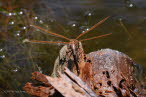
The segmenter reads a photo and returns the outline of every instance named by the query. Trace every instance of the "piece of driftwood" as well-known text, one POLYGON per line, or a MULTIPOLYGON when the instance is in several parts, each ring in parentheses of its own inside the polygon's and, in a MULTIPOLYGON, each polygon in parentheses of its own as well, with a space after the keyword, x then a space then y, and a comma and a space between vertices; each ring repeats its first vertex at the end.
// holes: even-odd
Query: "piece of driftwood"
MULTIPOLYGON (((88 54, 84 54, 81 43, 79 42, 77 50, 79 52, 77 56, 78 56, 78 62, 80 70, 80 74, 78 76, 94 91, 97 95, 113 97, 122 97, 126 96, 133 97, 144 97, 141 95, 142 91, 142 90, 140 86, 141 85, 137 78, 136 79, 135 73, 136 69, 135 65, 136 63, 129 57, 125 54, 115 50, 107 49, 103 49, 98 51, 92 52, 88 54)), ((60 51, 60 55, 55 62, 54 72, 53 72, 56 76, 57 74, 56 70, 62 71, 64 66, 70 67, 71 70, 76 74, 77 74, 76 71, 73 66, 75 66, 74 63, 75 65, 74 59, 71 53, 71 49, 70 46, 65 45, 60 51)))
POLYGON ((28 83, 24 86, 24 90, 28 93, 32 95, 38 96, 40 97, 44 97, 53 96, 54 92, 55 94, 55 90, 56 90, 61 93, 62 96, 67 97, 94 97, 98 96, 89 88, 91 87, 88 87, 86 83, 85 83, 77 76, 73 73, 72 72, 71 73, 69 69, 65 68, 64 73, 59 73, 59 77, 52 77, 44 75, 38 72, 35 72, 31 75, 33 75, 32 78, 38 81, 40 81, 45 84, 41 86, 38 86, 38 87, 32 84, 33 83, 28 83))
POLYGON ((81 42, 77 42, 75 47, 77 47, 75 49, 77 53, 75 58, 74 59, 72 47, 71 42, 69 45, 65 45, 60 51, 59 55, 55 62, 54 67, 53 76, 58 76, 57 71, 63 72, 62 71, 65 65, 66 66, 83 80, 98 96, 99 94, 103 96, 115 97, 122 96, 137 97, 141 96, 142 97, 141 94, 140 82, 138 80, 135 75, 135 65, 136 63, 129 57, 125 54, 115 50, 108 49, 104 49, 86 54, 84 53, 81 42), (79 69, 80 71, 78 75, 77 70, 77 69, 75 64, 78 64, 79 65, 79 69), (76 62, 77 59, 77 63, 76 62))
POLYGON ((105 97, 146 97, 140 93, 142 93, 142 91, 140 88, 140 84, 134 75, 135 75, 134 63, 131 58, 130 58, 126 55, 120 52, 114 50, 108 49, 103 49, 86 55, 87 60, 84 65, 85 66, 82 70, 82 76, 78 75, 75 73, 70 72, 67 68, 60 70, 64 72, 62 72, 58 73, 56 77, 52 77, 44 75, 38 72, 36 72, 32 74, 32 79, 40 81, 44 84, 37 87, 31 83, 26 84, 24 88, 24 90, 28 92, 29 94, 41 97, 45 97, 54 95, 56 93, 60 93, 60 96, 56 96, 59 97, 63 96, 68 97, 94 97, 98 96, 105 97))

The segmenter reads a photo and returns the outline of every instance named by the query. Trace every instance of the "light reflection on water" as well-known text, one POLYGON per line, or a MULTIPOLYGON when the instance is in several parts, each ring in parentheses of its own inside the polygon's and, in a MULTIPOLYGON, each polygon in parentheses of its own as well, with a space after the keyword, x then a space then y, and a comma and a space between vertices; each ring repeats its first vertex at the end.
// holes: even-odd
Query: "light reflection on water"
MULTIPOLYGON (((87 53, 98 50, 102 48, 108 48, 115 49, 124 53, 130 56, 136 63, 141 65, 146 68, 146 63, 145 58, 146 60, 146 30, 145 26, 146 16, 145 10, 146 6, 146 0, 123 0, 119 1, 111 0, 73 0, 67 1, 69 0, 39 0, 41 1, 34 0, 34 2, 29 2, 32 0, 19 0, 21 1, 14 4, 19 5, 18 9, 13 9, 13 8, 5 10, 1 7, 4 5, 1 1, 0 4, 0 17, 2 17, 0 20, 0 25, 1 30, 0 37, 1 37, 0 42, 0 61, 3 69, 3 74, 5 74, 4 72, 9 73, 10 77, 8 81, 6 86, 7 86, 11 89, 15 89, 20 88, 30 79, 31 72, 36 71, 40 71, 46 73, 51 73, 53 66, 54 61, 58 54, 59 50, 63 45, 55 45, 51 44, 47 45, 39 44, 25 44, 21 42, 26 38, 41 40, 56 41, 63 41, 65 40, 48 35, 44 35, 35 29, 29 27, 29 23, 34 23, 44 28, 71 38, 75 38, 81 33, 89 28, 102 19, 108 16, 112 16, 108 20, 99 27, 90 32, 82 38, 86 38, 112 32, 113 34, 110 36, 100 39, 93 40, 85 42, 83 44, 85 52, 87 53), (10 83, 9 81, 15 77, 17 81, 10 83), (11 76, 12 72, 11 71, 15 72, 13 76, 11 76), (22 79, 22 75, 27 77, 23 78, 22 79)), ((14 5, 12 2, 9 6, 14 5)))

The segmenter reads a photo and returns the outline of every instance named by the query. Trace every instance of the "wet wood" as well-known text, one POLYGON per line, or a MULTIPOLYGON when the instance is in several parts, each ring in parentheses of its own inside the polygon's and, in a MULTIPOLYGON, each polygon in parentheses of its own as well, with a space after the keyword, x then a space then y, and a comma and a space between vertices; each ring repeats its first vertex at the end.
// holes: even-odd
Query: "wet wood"
MULTIPOLYGON (((140 82, 136 79, 135 75, 135 71, 134 67, 136 63, 129 57, 123 53, 120 52, 115 50, 107 49, 103 49, 98 51, 92 52, 88 54, 84 54, 81 44, 80 47, 79 46, 78 51, 80 51, 78 65, 79 63, 80 74, 77 74, 76 69, 75 67, 70 68, 73 72, 79 76, 96 94, 97 95, 113 97, 117 97, 122 96, 122 97, 126 96, 135 97, 142 97, 141 92, 140 82)), ((63 67, 64 66, 75 66, 74 60, 70 53, 70 55, 65 54, 68 52, 69 48, 67 50, 67 45, 66 47, 66 51, 65 49, 61 50, 60 55, 61 56, 57 59, 55 65, 58 67, 55 67, 57 70, 59 66, 63 67), (67 65, 71 59, 73 63, 69 65, 67 65), (62 61, 61 64, 60 66, 60 60, 63 61, 61 60, 65 59, 64 64, 62 61)), ((62 70, 63 69, 58 69, 60 70, 62 70)))
POLYGON ((86 55, 84 55, 85 59, 83 63, 81 63, 83 67, 82 70, 80 67, 80 73, 78 76, 77 72, 74 72, 76 69, 71 69, 73 72, 69 72, 71 71, 65 67, 66 65, 59 70, 58 68, 59 74, 58 72, 56 77, 52 77, 44 75, 40 73, 36 72, 32 74, 32 79, 40 81, 44 84, 36 88, 31 84, 25 84, 27 85, 23 88, 30 94, 35 95, 41 97, 49 96, 58 91, 62 96, 69 97, 94 97, 98 96, 105 97, 145 97, 141 93, 140 85, 138 81, 135 77, 134 75, 135 71, 134 66, 134 61, 126 55, 120 52, 114 50, 108 49, 105 49, 94 52, 92 52, 86 55), (54 91, 52 94, 53 89, 52 91, 51 85, 53 87, 54 91), (40 92, 35 93, 36 90, 40 92), (45 96, 40 96, 40 95, 44 95, 45 96))
POLYGON ((50 86, 50 83, 49 85, 47 78, 45 77, 47 76, 38 72, 34 72, 33 74, 32 72, 32 79, 35 80, 42 82, 44 82, 42 83, 46 85, 44 86, 50 86))
POLYGON ((75 73, 70 72, 70 70, 65 67, 64 71, 65 75, 66 73, 68 77, 69 75, 70 80, 71 79, 76 83, 83 89, 88 93, 86 94, 88 94, 92 97, 96 97, 96 95, 85 82, 82 81, 79 77, 74 74, 75 73))
POLYGON ((123 53, 120 52, 115 50, 107 49, 103 49, 101 50, 89 53, 87 56, 90 57, 91 65, 92 63, 93 78, 92 82, 94 88, 93 88, 96 93, 99 93, 104 96, 106 95, 109 97, 143 97, 139 94, 141 94, 140 84, 138 80, 136 79, 135 74, 134 64, 136 64, 132 59, 123 53))
POLYGON ((55 93, 55 89, 51 86, 50 87, 40 86, 36 86, 35 84, 31 83, 28 82, 28 84, 27 82, 23 88, 28 94, 39 97, 47 97, 51 96, 55 93))
POLYGON ((69 69, 65 68, 64 72, 66 73, 59 73, 59 77, 52 77, 44 75, 38 72, 33 73, 32 76, 33 74, 32 78, 38 81, 40 81, 45 84, 41 86, 38 86, 38 87, 31 83, 28 83, 24 86, 24 90, 28 93, 32 95, 34 95, 40 97, 45 97, 52 96, 55 92, 55 90, 59 91, 62 95, 62 96, 67 97, 96 97, 96 94, 88 87, 86 83, 85 83, 77 76, 73 73, 72 72, 71 73, 69 69))

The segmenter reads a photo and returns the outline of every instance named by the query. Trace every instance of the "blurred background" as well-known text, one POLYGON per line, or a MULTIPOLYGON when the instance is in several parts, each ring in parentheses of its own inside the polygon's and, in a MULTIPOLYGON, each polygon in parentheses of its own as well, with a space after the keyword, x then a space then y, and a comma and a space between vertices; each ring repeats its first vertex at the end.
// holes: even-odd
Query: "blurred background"
POLYGON ((57 41, 66 41, 66 40, 47 34, 43 33, 39 30, 29 26, 30 24, 34 24, 51 31, 65 36, 73 39, 77 37, 81 33, 82 33, 104 18, 110 16, 108 20, 98 27, 91 31, 81 38, 82 39, 88 38, 99 35, 110 33, 112 33, 112 35, 98 39, 91 40, 83 42, 83 47, 86 54, 95 51, 106 48, 110 48, 122 52, 126 54, 134 60, 137 64, 136 66, 138 67, 137 74, 138 77, 143 83, 146 78, 145 76, 146 72, 146 11, 146 0, 0 0, 0 97, 33 97, 24 92, 22 88, 26 82, 31 81, 30 77, 32 72, 37 71, 41 72, 45 74, 50 75, 53 69, 54 61, 58 55, 59 51, 63 45, 57 44, 42 44, 24 43, 23 41, 26 39, 34 40, 57 41))

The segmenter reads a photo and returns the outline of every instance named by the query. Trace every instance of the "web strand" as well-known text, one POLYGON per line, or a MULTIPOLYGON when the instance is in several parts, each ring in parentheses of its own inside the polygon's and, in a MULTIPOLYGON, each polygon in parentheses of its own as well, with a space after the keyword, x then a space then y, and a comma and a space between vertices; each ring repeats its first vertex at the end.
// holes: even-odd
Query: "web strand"
POLYGON ((80 34, 76 39, 78 39, 85 34, 92 30, 96 27, 103 23, 105 21, 109 18, 109 16, 105 18, 93 26, 88 30, 80 34))

